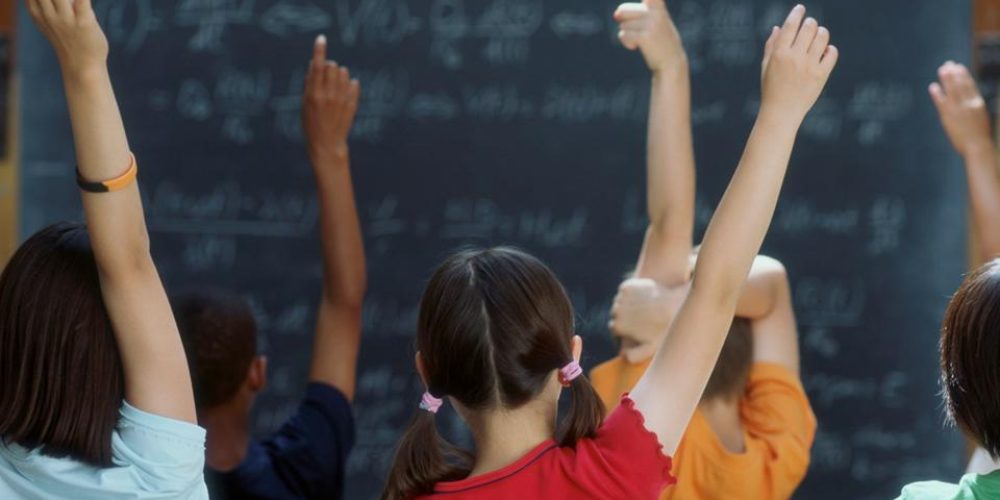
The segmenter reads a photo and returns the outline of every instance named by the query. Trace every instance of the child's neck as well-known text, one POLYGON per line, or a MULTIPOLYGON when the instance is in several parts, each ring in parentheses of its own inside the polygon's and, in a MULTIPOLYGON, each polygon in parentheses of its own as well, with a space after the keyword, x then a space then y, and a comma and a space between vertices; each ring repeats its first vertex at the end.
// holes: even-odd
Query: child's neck
POLYGON ((198 413, 199 424, 207 430, 206 443, 206 465, 215 471, 226 472, 234 469, 241 464, 246 456, 250 441, 249 422, 249 409, 240 404, 228 404, 198 413))
POLYGON ((745 442, 740 414, 740 398, 726 398, 718 397, 701 401, 699 408, 713 432, 727 451, 737 454, 745 452, 745 442))
POLYGON ((555 409, 553 405, 540 401, 534 401, 514 410, 484 412, 471 421, 476 448, 476 461, 469 477, 476 476, 501 469, 517 461, 543 442, 553 438, 555 430, 555 409))

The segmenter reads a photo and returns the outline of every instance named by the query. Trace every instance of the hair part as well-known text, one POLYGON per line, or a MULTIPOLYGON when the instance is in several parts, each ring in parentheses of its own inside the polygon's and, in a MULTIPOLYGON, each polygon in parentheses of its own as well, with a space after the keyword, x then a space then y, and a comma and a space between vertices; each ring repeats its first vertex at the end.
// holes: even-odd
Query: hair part
POLYGON ((249 304, 242 296, 218 288, 198 287, 185 290, 171 297, 171 304, 188 360, 191 373, 196 403, 199 410, 210 409, 232 400, 246 381, 250 367, 257 354, 257 336, 256 323, 249 304))
POLYGON ((1000 459, 1000 377, 1000 260, 995 260, 984 265, 967 277, 950 301, 944 318, 940 343, 940 365, 943 394, 949 417, 976 440, 995 459, 1000 459))
POLYGON ((98 467, 112 467, 111 442, 124 396, 124 377, 121 360, 102 296, 98 271, 86 229, 81 223, 59 223, 43 229, 24 242, 11 259, 0 277, 0 382, 0 435, 5 444, 13 443, 28 449, 39 449, 44 455, 72 459, 98 467))
MULTIPOLYGON (((568 296, 553 272, 539 260, 516 249, 500 247, 486 250, 469 250, 456 253, 441 264, 431 278, 421 301, 415 348, 421 353, 428 390, 437 397, 452 397, 472 412, 519 408, 537 398, 543 391, 555 372, 573 360, 571 344, 574 333, 573 310, 568 296)), ((438 434, 432 413, 419 411, 401 440, 381 498, 386 499, 408 498, 432 492, 435 483, 467 477, 471 469, 472 456, 448 443, 438 434)), ((560 424, 558 438, 561 446, 574 446, 579 439, 594 436, 603 420, 604 408, 588 379, 582 375, 571 383, 572 400, 569 413, 560 424)))

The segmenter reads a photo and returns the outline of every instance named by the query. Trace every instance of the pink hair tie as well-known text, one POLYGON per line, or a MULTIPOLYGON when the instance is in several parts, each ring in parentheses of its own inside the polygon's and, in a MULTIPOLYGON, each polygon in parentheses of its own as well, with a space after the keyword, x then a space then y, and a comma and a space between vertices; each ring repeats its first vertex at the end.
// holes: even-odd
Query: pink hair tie
POLYGON ((427 411, 435 415, 443 404, 443 400, 435 397, 428 392, 424 392, 421 401, 419 405, 420 409, 427 411))
POLYGON ((569 363, 559 370, 559 382, 565 387, 569 387, 572 381, 581 375, 583 371, 577 360, 574 360, 569 363))

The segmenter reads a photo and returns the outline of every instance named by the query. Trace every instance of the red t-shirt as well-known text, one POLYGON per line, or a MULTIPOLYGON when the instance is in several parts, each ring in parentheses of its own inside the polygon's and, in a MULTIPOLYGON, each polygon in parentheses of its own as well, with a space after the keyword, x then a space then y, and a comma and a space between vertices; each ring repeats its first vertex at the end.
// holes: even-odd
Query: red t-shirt
POLYGON ((635 409, 632 400, 623 395, 620 406, 610 414, 593 439, 581 439, 574 448, 558 446, 554 440, 547 440, 516 462, 502 469, 463 480, 437 483, 432 494, 417 498, 490 500, 495 499, 560 499, 564 498, 625 499, 656 499, 664 488, 676 482, 670 473, 671 459, 662 453, 662 447, 654 434, 645 428, 643 416, 635 409))

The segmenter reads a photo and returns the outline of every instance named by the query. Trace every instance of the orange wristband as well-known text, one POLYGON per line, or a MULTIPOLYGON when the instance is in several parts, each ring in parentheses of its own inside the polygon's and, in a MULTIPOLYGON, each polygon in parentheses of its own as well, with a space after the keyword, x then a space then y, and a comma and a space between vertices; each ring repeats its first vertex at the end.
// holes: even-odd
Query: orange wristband
POLYGON ((85 180, 79 171, 79 167, 77 170, 77 183, 80 189, 86 192, 93 193, 105 193, 117 191, 125 188, 132 184, 137 178, 137 162, 135 156, 131 152, 129 153, 130 163, 128 169, 124 174, 116 178, 99 182, 92 182, 85 180))

